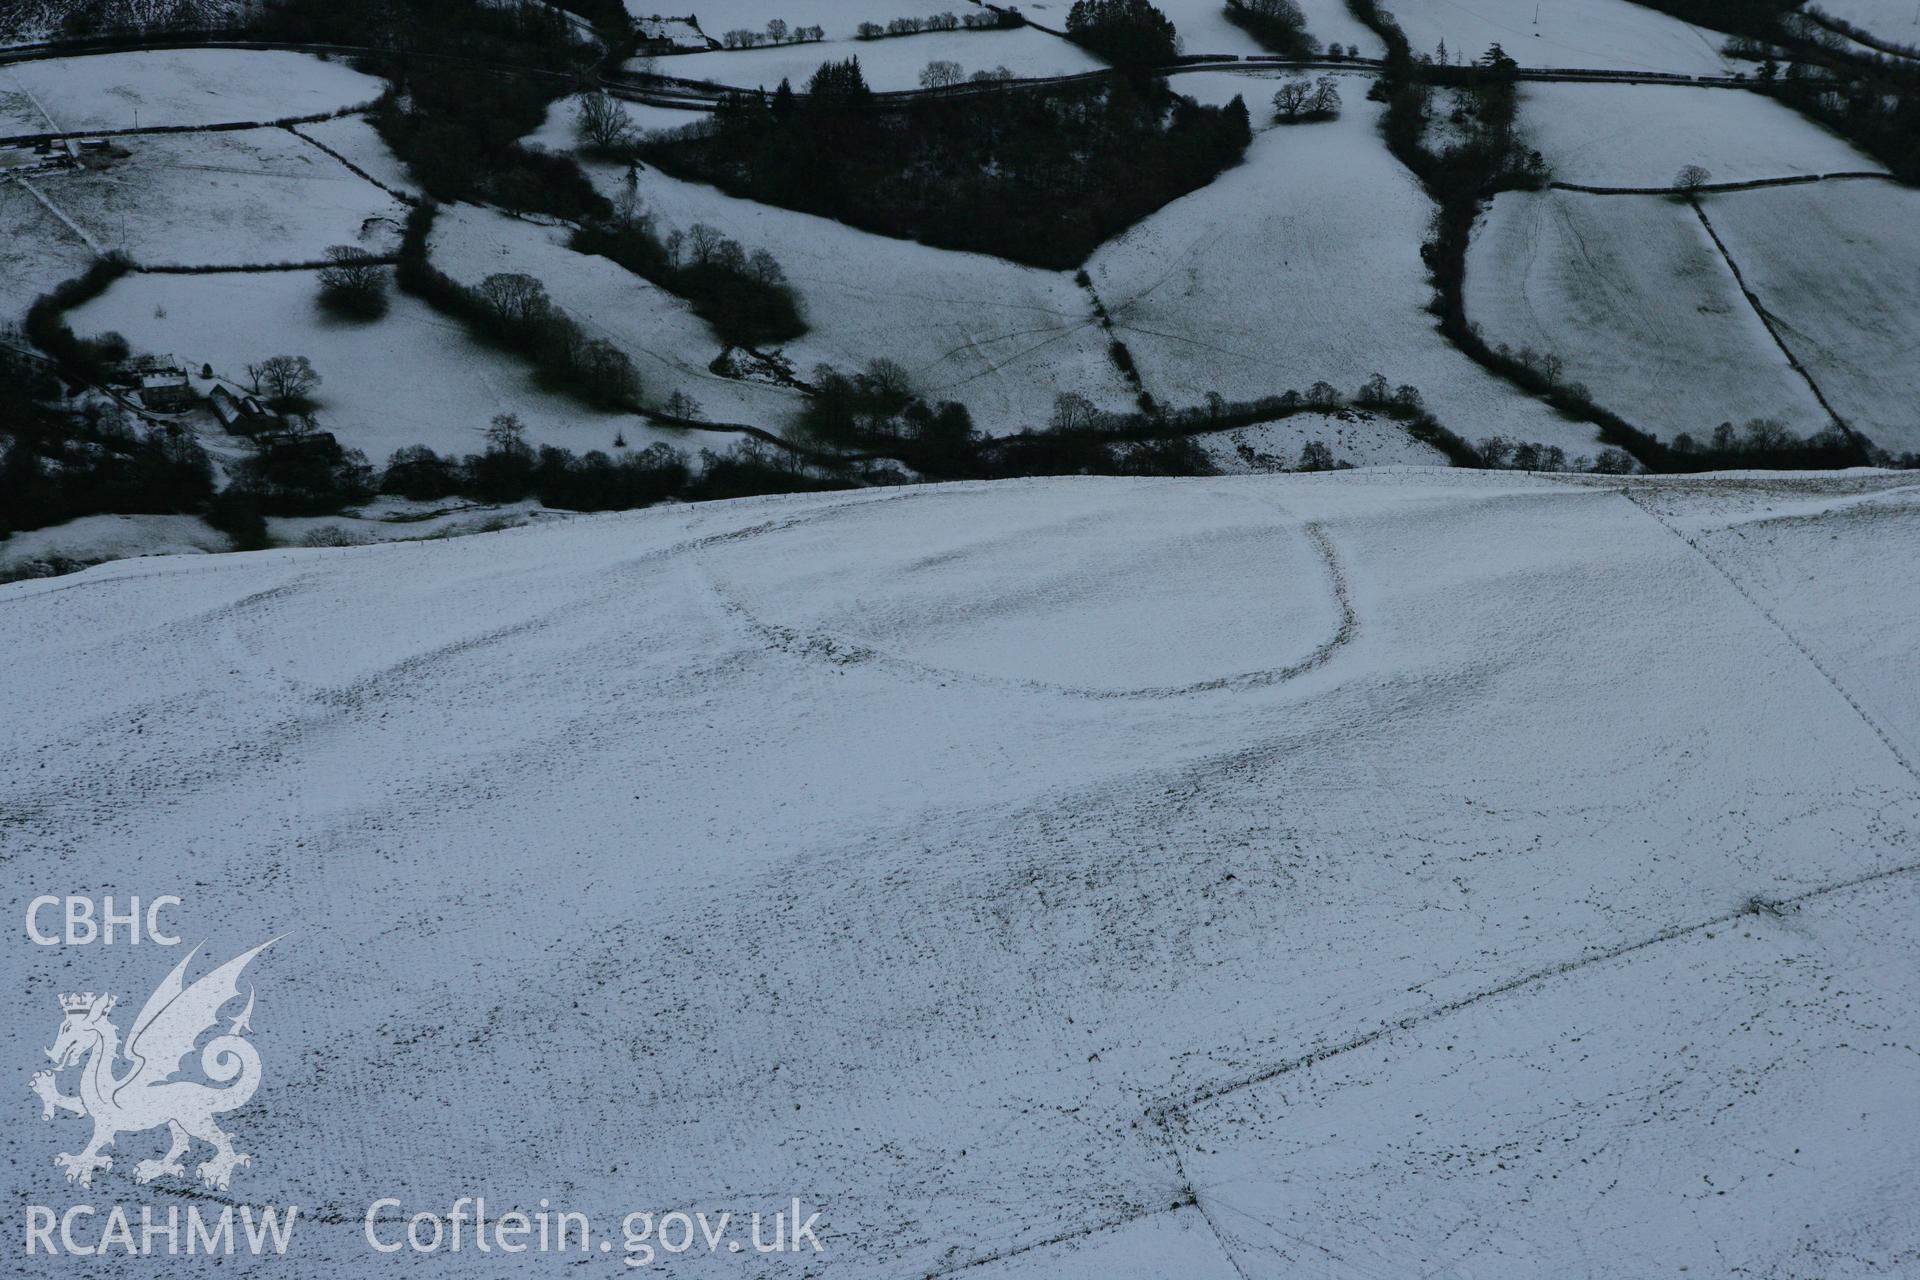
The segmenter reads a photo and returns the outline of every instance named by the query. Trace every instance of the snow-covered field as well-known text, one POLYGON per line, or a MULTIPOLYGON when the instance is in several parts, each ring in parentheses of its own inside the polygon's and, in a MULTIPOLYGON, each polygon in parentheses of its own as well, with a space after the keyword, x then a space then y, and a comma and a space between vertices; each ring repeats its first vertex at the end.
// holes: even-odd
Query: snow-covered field
POLYGON ((248 0, 8 0, 0 6, 0 47, 24 46, 59 38, 67 18, 84 12, 92 28, 99 31, 166 30, 230 27, 244 23, 251 14, 248 0))
MULTIPOLYGON (((1158 0, 1157 6, 1174 23, 1185 55, 1207 54, 1266 55, 1271 52, 1225 15, 1225 0, 1158 0)), ((1301 9, 1307 18, 1307 32, 1323 49, 1332 42, 1349 49, 1358 49, 1362 56, 1383 57, 1384 48, 1370 30, 1351 15, 1342 0, 1301 0, 1301 9)))
POLYGON ((536 523, 575 518, 579 513, 544 509, 535 499, 499 505, 480 504, 457 498, 431 502, 384 497, 336 515, 268 518, 269 535, 280 545, 343 547, 402 541, 466 536, 536 523))
MULTIPOLYGON (((1365 77, 1339 76, 1346 109, 1331 123, 1271 128, 1256 137, 1244 162, 1206 187, 1163 208, 1095 251, 1087 270, 1154 396, 1173 404, 1198 404, 1210 390, 1232 399, 1251 399, 1326 381, 1349 395, 1376 371, 1395 384, 1414 384, 1443 423, 1472 441, 1493 435, 1562 446, 1573 456, 1598 449, 1591 426, 1568 421, 1471 362, 1440 335, 1426 307, 1432 295, 1418 251, 1432 206, 1409 173, 1387 152, 1377 133, 1378 104, 1367 101, 1365 77)), ((1240 87, 1251 103, 1265 103, 1274 81, 1261 75, 1215 73, 1180 77, 1181 88, 1209 78, 1240 87)))
POLYGON ((1447 466, 1449 461, 1440 451, 1413 438, 1397 421, 1365 412, 1349 410, 1331 414, 1298 414, 1281 420, 1210 433, 1195 437, 1217 470, 1224 474, 1248 474, 1297 469, 1303 448, 1315 440, 1328 446, 1336 463, 1358 466, 1422 465, 1447 466))
POLYGON ((365 173, 375 182, 389 190, 406 195, 421 194, 405 166, 392 152, 365 116, 356 114, 292 127, 293 132, 325 147, 365 173))
MULTIPOLYGON (((230 539, 194 514, 108 515, 82 516, 57 525, 18 532, 0 543, 0 583, 68 573, 85 566, 134 558, 222 553, 230 550, 230 539)), ((492 507, 455 499, 435 503, 383 497, 351 510, 326 516, 268 517, 268 536, 283 546, 349 546, 469 535, 541 521, 573 518, 576 513, 546 510, 532 500, 492 507)))
POLYGON ((1389 6, 1416 52, 1433 53, 1443 39, 1451 61, 1471 62, 1497 42, 1522 66, 1721 75, 1730 66, 1720 53, 1726 35, 1698 27, 1626 0, 1402 0, 1389 6))
POLYGON ((103 54, 0 65, 0 135, 271 121, 325 113, 371 103, 382 93, 382 82, 339 63, 293 52, 191 49, 103 54))
MULTIPOLYGON (((730 30, 745 29, 763 32, 769 20, 779 18, 791 27, 822 26, 828 42, 852 38, 861 22, 874 22, 884 25, 892 19, 951 13, 962 17, 980 10, 969 0, 701 0, 695 13, 704 34, 718 41, 730 30)), ((628 12, 636 17, 652 16, 659 11, 656 0, 627 0, 628 12)))
MULTIPOLYGON (((821 218, 730 197, 716 189, 649 170, 641 175, 640 195, 668 229, 707 222, 751 248, 768 248, 803 298, 811 331, 785 348, 804 376, 818 362, 853 371, 882 356, 904 365, 922 395, 965 402, 981 429, 995 434, 1045 424, 1057 392, 1080 393, 1107 410, 1131 409, 1134 395, 1111 362, 1088 295, 1068 275, 872 234, 821 218)), ((603 189, 613 194, 621 175, 603 165, 591 170, 603 189)))
MULTIPOLYGON (((228 1123, 252 1158, 229 1194, 304 1208, 289 1254, 249 1274, 539 1275, 584 1256, 371 1253, 361 1220, 378 1196, 433 1213, 483 1193, 493 1215, 549 1198, 613 1236, 629 1210, 819 1208, 825 1253, 780 1261, 815 1276, 1097 1277, 1815 1275, 1900 1275, 1920 1252, 1911 1136, 1919 1122, 1919 712, 1905 675, 1920 599, 1886 586, 1920 551, 1920 508, 1904 475, 1605 484, 1412 470, 1182 481, 1057 480, 708 503, 451 541, 130 563, 0 590, 3 828, 14 918, 36 892, 180 893, 172 921, 218 960, 285 931, 248 973, 266 1084, 228 1123)), ((3 1024, 7 1061, 34 1063, 59 1022, 53 991, 110 990, 135 1003, 175 958, 152 947, 16 947, 3 1024)), ((77 1203, 52 1163, 81 1122, 26 1118, 0 1139, 26 1197, 77 1203)), ((85 1201, 181 1204, 169 1179, 137 1189, 129 1173, 161 1140, 128 1133, 85 1201)), ((102 1275, 197 1275, 201 1259, 87 1259, 102 1275)), ((726 1252, 673 1257, 677 1274, 742 1275, 726 1252)))
MULTIPOLYGON (((803 379, 821 362, 852 372, 883 356, 905 366, 924 397, 963 401, 981 429, 995 435, 1045 424, 1058 392, 1082 394, 1104 410, 1131 410, 1135 397, 1108 357, 1106 336, 1096 323, 1089 296, 1066 273, 1040 270, 977 254, 959 253, 868 233, 834 221, 729 196, 712 187, 683 181, 649 168, 639 174, 638 195, 659 220, 661 233, 706 222, 751 249, 766 248, 778 260, 803 301, 810 332, 783 348, 803 379)), ((565 151, 575 144, 568 120, 576 113, 571 101, 557 105, 541 130, 527 140, 565 151)), ((625 191, 625 167, 587 160, 582 165, 602 194, 618 199, 625 191)), ((615 327, 649 320, 624 306, 608 312, 615 327)), ((502 233, 550 244, 554 237, 501 228, 502 233)), ((552 258, 555 273, 575 275, 582 267, 552 258)), ((672 127, 676 120, 642 116, 643 127, 672 127)), ((650 344, 630 336, 626 343, 639 351, 650 344)), ((669 298, 656 312, 685 307, 669 298)), ((716 345, 697 361, 701 366, 719 351, 716 345)))
POLYGON ((1654 85, 1531 83, 1521 85, 1521 121, 1556 179, 1582 185, 1608 187, 1671 187, 1680 168, 1696 163, 1708 169, 1717 183, 1835 172, 1884 171, 1886 167, 1817 123, 1759 94, 1733 90, 1654 85))
POLYGON ((967 74, 1003 66, 1022 79, 1095 71, 1106 65, 1067 40, 1027 27, 1011 30, 934 32, 868 41, 850 39, 671 56, 656 59, 655 70, 661 75, 722 85, 773 90, 784 77, 799 91, 823 62, 857 58, 868 86, 877 91, 918 89, 921 71, 934 59, 959 63, 967 74))
POLYGON ((1705 202, 1706 211, 1751 288, 1781 328, 1787 344, 1811 372, 1842 417, 1881 446, 1896 453, 1920 450, 1920 192, 1888 182, 1868 180, 1715 195, 1705 202))
POLYGON ((137 349, 176 355, 192 369, 208 363, 221 376, 244 384, 246 365, 276 354, 307 355, 324 379, 317 392, 319 425, 379 463, 400 447, 419 444, 458 454, 483 450, 485 429, 494 415, 509 411, 524 419, 530 440, 579 450, 608 449, 619 432, 637 449, 658 438, 689 449, 711 441, 687 439, 684 433, 654 431, 632 416, 597 412, 534 386, 527 362, 477 345, 451 320, 396 291, 387 317, 369 324, 339 321, 319 310, 314 272, 297 271, 183 276, 134 275, 120 280, 101 297, 71 313, 70 323, 82 335, 108 330, 123 333, 137 349))
POLYGON ((1598 196, 1562 191, 1502 193, 1477 228, 1469 254, 1464 300, 1467 314, 1489 341, 1558 356, 1564 363, 1563 378, 1587 384, 1597 402, 1666 439, 1683 430, 1703 439, 1719 422, 1776 417, 1800 435, 1816 432, 1830 420, 1769 335, 1691 208, 1661 196, 1598 196))
POLYGON ((62 524, 17 532, 0 543, 0 582, 68 572, 77 566, 148 556, 177 556, 223 552, 231 546, 228 538, 194 515, 162 514, 125 515, 107 514, 81 517, 62 524))
POLYGON ((721 342, 684 301, 604 258, 579 254, 566 248, 566 229, 540 225, 463 204, 441 210, 428 248, 434 265, 463 284, 474 285, 495 272, 521 272, 541 280, 553 300, 593 336, 607 339, 632 356, 643 384, 642 401, 658 409, 677 391, 694 396, 709 421, 747 423, 778 431, 803 403, 799 391, 769 383, 721 377, 707 367, 724 350, 721 342))
POLYGON ((83 168, 35 180, 36 188, 103 249, 124 251, 141 265, 258 265, 319 260, 331 244, 353 245, 374 253, 391 253, 397 244, 406 207, 326 153, 281 128, 142 136, 116 140, 116 147, 130 154, 101 168, 83 168))
POLYGON ((1920 7, 1906 0, 1817 0, 1806 8, 1820 10, 1831 16, 1845 21, 1886 42, 1911 48, 1920 48, 1920 7))
POLYGON ((93 252, 80 237, 19 182, 0 183, 0 226, 6 229, 0 236, 0 325, 18 324, 35 298, 57 284, 82 274, 94 259, 93 252))
MULTIPOLYGON (((550 107, 542 126, 522 140, 525 145, 557 152, 572 152, 579 144, 578 126, 580 102, 578 95, 555 100, 550 107)), ((614 103, 626 116, 636 135, 675 129, 711 119, 711 112, 660 107, 614 99, 614 103)), ((372 141, 385 151, 384 143, 375 135, 372 141)))

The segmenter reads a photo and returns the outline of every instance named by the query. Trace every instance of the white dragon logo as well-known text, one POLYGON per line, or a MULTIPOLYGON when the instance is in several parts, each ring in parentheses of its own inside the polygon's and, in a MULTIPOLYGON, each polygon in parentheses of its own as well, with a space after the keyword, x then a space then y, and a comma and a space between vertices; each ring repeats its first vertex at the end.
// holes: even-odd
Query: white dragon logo
POLYGON ((215 1123, 215 1115, 241 1107, 251 1099, 261 1079, 260 1056, 242 1034, 250 1029, 253 995, 228 1030, 207 1042, 199 1058, 202 1073, 220 1087, 174 1078, 204 1032, 217 1028, 220 1007, 239 995, 237 982, 247 963, 278 939, 270 939, 186 986, 183 975, 197 945, 153 991, 133 1023, 123 1051, 130 1066, 121 1074, 115 1067, 123 1052, 119 1030, 108 1017, 116 1001, 112 994, 61 995, 65 1017, 54 1045, 46 1051, 56 1069, 35 1073, 30 1087, 42 1101, 42 1119, 51 1119, 57 1109, 93 1118, 93 1137, 79 1154, 59 1154, 55 1159, 70 1181, 91 1187, 94 1171, 111 1167, 112 1159, 100 1153, 120 1135, 166 1126, 172 1140, 163 1158, 138 1162, 134 1179, 143 1185, 165 1175, 185 1175, 181 1159, 195 1138, 214 1147, 214 1154, 196 1169, 202 1184, 225 1191, 236 1166, 250 1163, 251 1156, 235 1151, 232 1138, 215 1123), (77 1096, 59 1093, 55 1073, 82 1063, 77 1096))

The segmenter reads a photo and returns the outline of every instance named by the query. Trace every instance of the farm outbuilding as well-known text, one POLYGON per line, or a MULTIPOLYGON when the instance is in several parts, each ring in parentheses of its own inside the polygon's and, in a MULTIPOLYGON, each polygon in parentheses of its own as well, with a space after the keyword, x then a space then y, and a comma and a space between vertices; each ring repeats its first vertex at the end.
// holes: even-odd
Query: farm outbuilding
POLYGON ((641 55, 657 55, 706 51, 715 45, 702 32, 695 17, 666 17, 655 15, 634 19, 638 38, 636 52, 641 55))

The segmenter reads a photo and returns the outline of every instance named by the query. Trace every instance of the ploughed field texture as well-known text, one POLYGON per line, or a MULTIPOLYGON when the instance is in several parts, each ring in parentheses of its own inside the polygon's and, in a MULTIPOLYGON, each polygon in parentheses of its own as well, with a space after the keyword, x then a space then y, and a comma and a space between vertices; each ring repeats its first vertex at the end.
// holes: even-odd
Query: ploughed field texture
MULTIPOLYGON (((1165 1276, 1901 1274, 1920 1254, 1912 1136, 1920 1122, 1919 708, 1910 674, 1920 597, 1891 589, 1920 551, 1920 502, 1900 475, 1604 481, 1402 470, 1187 480, 1060 479, 729 501, 430 543, 129 562, 0 589, 0 838, 14 919, 46 885, 185 895, 217 958, 286 932, 249 972, 266 1084, 228 1123, 252 1155, 228 1196, 304 1207, 292 1254, 248 1266, 256 1276, 472 1274, 474 1254, 374 1256, 360 1220, 376 1196, 435 1212, 480 1191, 496 1212, 550 1197, 605 1224, 638 1207, 770 1212, 796 1195, 823 1210, 817 1276, 1165 1276)), ((160 975, 154 948, 28 948, 5 991, 5 1060, 34 1063, 58 1020, 51 992, 106 987, 136 1001, 160 975)), ((76 1130, 23 1118, 4 1128, 4 1160, 31 1196, 64 1194, 53 1160, 76 1130)), ((188 1203, 129 1177, 161 1136, 125 1134, 92 1199, 188 1203)), ((184 1276, 202 1260, 104 1258, 93 1275, 184 1276)), ((493 1254, 488 1275, 547 1275, 560 1258, 493 1254)), ((742 1274, 726 1254, 673 1260, 689 1276, 742 1274)))

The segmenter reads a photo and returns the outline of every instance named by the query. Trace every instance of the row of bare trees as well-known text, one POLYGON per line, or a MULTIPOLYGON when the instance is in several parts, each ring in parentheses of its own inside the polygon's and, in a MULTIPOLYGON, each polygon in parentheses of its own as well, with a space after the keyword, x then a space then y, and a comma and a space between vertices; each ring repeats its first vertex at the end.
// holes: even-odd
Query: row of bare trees
POLYGON ((1276 121, 1282 123, 1300 123, 1333 119, 1338 116, 1342 101, 1333 77, 1324 75, 1312 80, 1304 76, 1295 76, 1283 81, 1272 99, 1276 121))
POLYGON ((1004 65, 978 70, 969 75, 960 63, 950 60, 934 60, 929 62, 919 75, 920 86, 925 89, 947 88, 964 83, 994 83, 1011 81, 1015 74, 1004 65))
POLYGON ((729 49, 750 49, 764 45, 782 45, 821 42, 825 39, 824 29, 817 25, 789 25, 783 18, 770 19, 764 30, 738 28, 727 31, 720 38, 723 47, 729 49))

